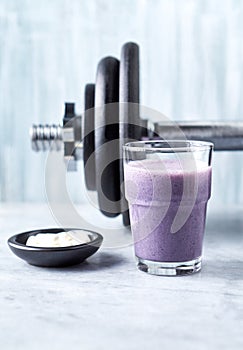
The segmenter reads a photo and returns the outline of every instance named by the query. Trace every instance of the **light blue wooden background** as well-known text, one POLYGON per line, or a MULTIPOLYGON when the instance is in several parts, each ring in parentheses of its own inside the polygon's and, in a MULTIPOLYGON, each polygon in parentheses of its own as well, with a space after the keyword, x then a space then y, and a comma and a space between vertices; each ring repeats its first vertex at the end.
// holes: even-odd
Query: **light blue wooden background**
MULTIPOLYGON (((43 178, 46 155, 34 154, 30 148, 28 130, 32 123, 57 122, 61 119, 63 102, 68 100, 76 102, 78 111, 82 111, 84 84, 94 81, 97 61, 105 55, 115 55, 119 57, 121 45, 127 41, 134 40, 141 46, 141 102, 146 106, 157 109, 175 120, 191 119, 196 120, 243 120, 243 1, 238 0, 42 0, 0 0, 0 191, 1 201, 39 201, 45 199, 43 178)), ((243 152, 234 153, 226 152, 214 156, 214 197, 211 205, 216 208, 243 204, 243 152)), ((75 180, 75 186, 79 186, 79 176, 70 174, 75 180)))

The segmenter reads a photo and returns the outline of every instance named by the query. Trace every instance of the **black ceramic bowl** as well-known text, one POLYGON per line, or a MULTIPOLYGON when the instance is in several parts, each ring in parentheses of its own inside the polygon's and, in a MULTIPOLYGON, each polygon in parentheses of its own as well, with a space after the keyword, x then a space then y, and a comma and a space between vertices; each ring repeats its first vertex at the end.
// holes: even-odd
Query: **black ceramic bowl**
POLYGON ((70 228, 61 229, 59 228, 52 228, 50 229, 43 229, 25 232, 15 235, 8 239, 8 245, 15 255, 32 265, 46 267, 60 267, 69 266, 81 263, 86 259, 92 255, 98 250, 101 245, 103 238, 100 234, 95 232, 86 230, 81 230, 87 232, 90 238, 90 242, 74 246, 62 247, 46 248, 26 246, 26 242, 29 236, 35 235, 41 233, 60 233, 60 232, 73 230, 78 231, 82 229, 70 228))

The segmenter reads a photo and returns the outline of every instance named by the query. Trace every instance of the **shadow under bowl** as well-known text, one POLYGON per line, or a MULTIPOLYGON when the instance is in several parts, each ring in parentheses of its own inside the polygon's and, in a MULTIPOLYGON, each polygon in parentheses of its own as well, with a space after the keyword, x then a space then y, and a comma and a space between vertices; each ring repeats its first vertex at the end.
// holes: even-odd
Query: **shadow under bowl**
POLYGON ((17 234, 13 236, 8 239, 8 244, 13 253, 20 258, 32 265, 44 267, 63 267, 75 265, 81 263, 96 252, 102 244, 103 238, 99 233, 87 230, 80 229, 74 228, 51 228, 49 229, 42 229, 25 232, 17 234), (30 236, 39 234, 40 233, 55 233, 55 234, 67 231, 86 231, 90 238, 90 242, 77 245, 73 246, 61 247, 54 247, 46 248, 27 246, 26 244, 27 240, 30 236))

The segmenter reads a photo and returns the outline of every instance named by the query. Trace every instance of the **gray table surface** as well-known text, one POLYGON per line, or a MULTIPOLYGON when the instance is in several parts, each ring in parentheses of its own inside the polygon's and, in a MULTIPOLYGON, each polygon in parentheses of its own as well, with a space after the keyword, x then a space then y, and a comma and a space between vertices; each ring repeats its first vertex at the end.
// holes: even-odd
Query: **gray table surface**
POLYGON ((198 349, 243 349, 243 221, 240 211, 232 214, 224 213, 209 216, 205 242, 203 271, 192 276, 175 278, 152 276, 137 270, 134 262, 132 246, 115 249, 104 248, 81 265, 60 269, 46 269, 31 266, 14 256, 7 246, 6 239, 14 233, 38 227, 57 226, 46 205, 23 204, 7 205, 0 204, 0 343, 1 349, 99 349, 198 349))

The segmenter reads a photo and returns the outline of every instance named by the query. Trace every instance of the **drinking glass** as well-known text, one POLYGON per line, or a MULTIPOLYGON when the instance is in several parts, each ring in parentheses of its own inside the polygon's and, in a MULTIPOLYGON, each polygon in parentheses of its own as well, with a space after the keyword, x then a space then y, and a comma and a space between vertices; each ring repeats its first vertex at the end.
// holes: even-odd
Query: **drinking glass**
POLYGON ((211 164, 213 144, 209 142, 181 140, 173 141, 155 140, 157 141, 141 141, 127 143, 124 147, 124 164, 125 196, 128 202, 131 226, 134 242, 135 254, 138 268, 151 274, 172 276, 179 275, 186 275, 198 272, 201 268, 202 250, 206 216, 207 203, 211 194, 211 177, 212 169, 211 164))

